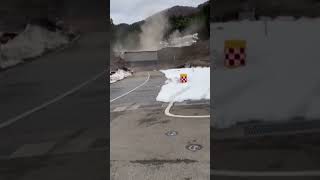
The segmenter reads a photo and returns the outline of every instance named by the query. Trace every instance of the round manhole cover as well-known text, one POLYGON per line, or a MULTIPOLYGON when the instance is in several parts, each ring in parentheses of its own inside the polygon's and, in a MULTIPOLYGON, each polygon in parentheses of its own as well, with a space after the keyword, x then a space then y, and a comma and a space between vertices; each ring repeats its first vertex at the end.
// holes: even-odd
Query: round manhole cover
POLYGON ((176 131, 170 131, 166 132, 166 135, 169 136, 177 136, 178 134, 178 132, 176 131))
POLYGON ((186 149, 191 150, 189 151, 195 152, 202 149, 202 146, 198 144, 190 144, 186 146, 186 149))

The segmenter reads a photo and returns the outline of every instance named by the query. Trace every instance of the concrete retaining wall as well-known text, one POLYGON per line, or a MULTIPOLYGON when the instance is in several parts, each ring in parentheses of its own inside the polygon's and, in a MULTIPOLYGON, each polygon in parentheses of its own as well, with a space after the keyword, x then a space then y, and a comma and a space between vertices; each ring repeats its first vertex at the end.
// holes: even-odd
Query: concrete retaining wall
POLYGON ((159 70, 158 61, 141 61, 139 62, 131 62, 129 63, 130 69, 134 70, 135 71, 146 71, 159 70))
POLYGON ((198 60, 209 61, 208 56, 209 58, 209 41, 205 41, 203 42, 198 42, 198 43, 191 46, 189 46, 178 48, 172 47, 174 48, 165 48, 158 51, 159 66, 162 67, 174 67, 183 65, 190 61, 194 61, 198 60))
POLYGON ((135 62, 152 61, 158 61, 158 55, 157 51, 141 51, 137 52, 125 52, 124 57, 125 61, 130 62, 135 62))
POLYGON ((136 67, 150 69, 173 68, 183 66, 187 64, 193 65, 204 66, 209 66, 209 41, 205 41, 199 42, 191 46, 182 47, 178 48, 178 47, 165 48, 158 51, 151 51, 131 52, 127 52, 123 55, 126 62, 130 63, 131 68, 136 67))

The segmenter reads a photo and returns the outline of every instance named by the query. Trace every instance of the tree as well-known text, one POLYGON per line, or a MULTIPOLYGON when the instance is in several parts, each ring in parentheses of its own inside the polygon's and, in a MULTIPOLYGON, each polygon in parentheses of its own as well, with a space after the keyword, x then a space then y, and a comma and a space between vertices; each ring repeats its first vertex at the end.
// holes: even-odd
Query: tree
POLYGON ((114 26, 113 20, 114 19, 110 18, 110 23, 111 27, 114 26))

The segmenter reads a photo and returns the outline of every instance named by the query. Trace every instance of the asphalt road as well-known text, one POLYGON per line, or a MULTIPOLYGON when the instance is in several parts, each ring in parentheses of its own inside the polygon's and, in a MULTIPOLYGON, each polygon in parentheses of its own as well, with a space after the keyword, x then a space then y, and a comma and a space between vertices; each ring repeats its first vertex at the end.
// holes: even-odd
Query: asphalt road
MULTIPOLYGON (((111 118, 110 131, 111 138, 110 143, 111 175, 111 180, 133 179, 156 180, 168 179, 183 180, 193 179, 202 180, 208 180, 210 175, 209 164, 210 137, 209 118, 198 119, 194 118, 187 119, 168 117, 163 113, 168 103, 157 102, 156 99, 161 87, 165 81, 165 77, 161 72, 155 71, 137 73, 133 76, 113 84, 110 87, 110 99, 113 99, 138 86, 146 80, 149 72, 150 76, 149 82, 127 95, 110 103, 111 118), (202 149, 194 151, 187 149, 187 147, 194 144, 200 145, 202 149), (166 132, 173 131, 177 132, 176 136, 167 136, 166 132)), ((187 115, 207 115, 209 112, 209 102, 199 102, 196 105, 193 101, 187 103, 175 104, 171 111, 173 113, 187 115)))
POLYGON ((319 134, 315 133, 309 134, 299 134, 276 136, 272 136, 227 140, 211 140, 212 147, 211 152, 212 164, 211 168, 217 171, 219 175, 212 176, 216 179, 230 179, 234 180, 243 179, 305 179, 319 179, 320 173, 319 138, 319 134), (220 175, 221 171, 225 171, 220 175))
POLYGON ((107 38, 107 33, 92 33, 82 35, 79 41, 71 47, 62 51, 52 53, 33 61, 0 73, 0 107, 1 111, 0 120, 0 126, 3 125, 0 130, 0 180, 33 179, 79 179, 95 179, 99 180, 107 179, 108 157, 107 153, 108 147, 108 129, 106 75, 101 73, 106 70, 107 60, 106 56, 107 38), (49 102, 96 76, 97 74, 101 75, 67 96, 62 96, 52 103, 49 102), (40 106, 47 102, 41 109, 20 118, 15 118, 40 106), (3 124, 13 119, 17 120, 7 124, 3 124))

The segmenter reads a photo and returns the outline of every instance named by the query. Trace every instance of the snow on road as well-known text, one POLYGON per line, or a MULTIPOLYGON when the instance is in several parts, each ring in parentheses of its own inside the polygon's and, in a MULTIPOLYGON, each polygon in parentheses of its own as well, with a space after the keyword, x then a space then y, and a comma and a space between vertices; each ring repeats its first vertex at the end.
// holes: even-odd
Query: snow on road
POLYGON ((215 57, 221 57, 215 59, 218 68, 214 70, 213 77, 214 86, 213 103, 215 106, 215 118, 213 122, 214 126, 220 128, 226 128, 236 124, 238 122, 244 122, 250 120, 273 121, 287 121, 299 116, 303 116, 307 119, 320 118, 319 104, 320 106, 320 55, 318 42, 320 42, 320 19, 305 19, 293 20, 289 18, 284 19, 282 18, 265 23, 264 21, 251 21, 233 22, 212 24, 212 34, 215 46, 212 46, 212 52, 216 52, 215 57), (247 66, 235 69, 227 69, 223 67, 223 51, 224 41, 228 39, 242 39, 247 41, 247 66))
POLYGON ((187 100, 195 100, 210 99, 210 68, 204 67, 197 67, 193 68, 187 68, 175 69, 161 70, 162 73, 164 73, 167 79, 165 83, 162 87, 156 99, 157 101, 168 102, 174 101, 175 102, 181 102, 187 100), (180 74, 185 73, 188 75, 188 83, 180 83, 180 74))
POLYGON ((1 46, 0 53, 0 67, 4 68, 16 65, 17 64, 23 62, 25 59, 37 57, 41 55, 46 51, 55 49, 70 42, 69 41, 68 38, 60 32, 52 32, 45 29, 39 26, 35 25, 27 25, 26 29, 22 33, 18 34, 15 38, 9 41, 5 44, 1 46))
POLYGON ((132 75, 132 73, 128 71, 125 71, 121 69, 117 70, 114 74, 110 75, 110 83, 114 83, 123 79, 132 75))

